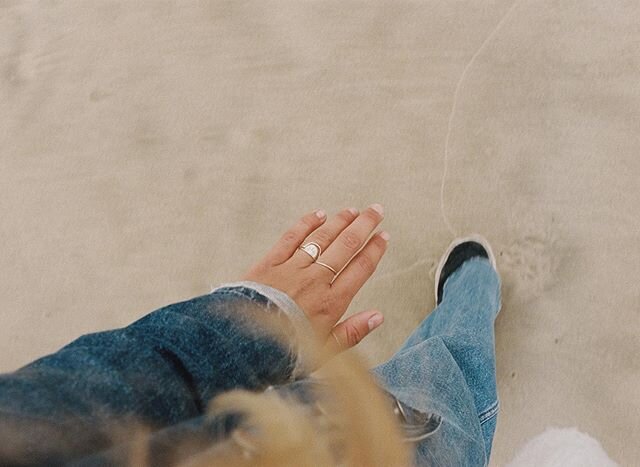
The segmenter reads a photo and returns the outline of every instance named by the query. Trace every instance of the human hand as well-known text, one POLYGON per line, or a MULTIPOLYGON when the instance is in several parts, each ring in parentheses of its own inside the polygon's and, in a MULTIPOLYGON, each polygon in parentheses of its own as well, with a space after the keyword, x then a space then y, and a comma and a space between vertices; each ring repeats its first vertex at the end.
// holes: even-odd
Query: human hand
POLYGON ((354 346, 383 322, 383 315, 376 310, 362 311, 338 323, 356 294, 372 275, 386 250, 389 235, 383 231, 370 235, 383 219, 383 207, 378 204, 373 204, 360 214, 353 208, 343 210, 328 221, 325 213, 321 210, 305 215, 294 226, 287 230, 265 256, 249 270, 243 279, 268 285, 284 292, 296 302, 305 313, 320 341, 341 351, 354 346), (315 263, 313 258, 298 247, 309 242, 314 242, 320 245, 322 253, 317 260, 329 265, 338 272, 337 276, 329 269, 315 263))

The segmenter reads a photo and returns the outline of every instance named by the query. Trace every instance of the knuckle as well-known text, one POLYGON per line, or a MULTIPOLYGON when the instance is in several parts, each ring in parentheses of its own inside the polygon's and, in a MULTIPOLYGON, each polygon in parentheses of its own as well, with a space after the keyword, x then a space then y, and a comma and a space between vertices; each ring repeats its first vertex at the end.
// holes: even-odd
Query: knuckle
POLYGON ((315 236, 315 240, 319 243, 325 245, 329 244, 331 241, 331 237, 330 233, 323 229, 317 231, 314 235, 315 236))
POLYGON ((307 276, 303 276, 300 280, 297 285, 298 293, 302 295, 303 294, 309 293, 315 286, 316 285, 316 281, 311 277, 307 276))
POLYGON ((371 273, 375 270, 376 266, 375 262, 373 260, 369 255, 365 254, 361 254, 355 259, 358 265, 363 271, 367 273, 371 273))
POLYGON ((362 340, 362 336, 360 332, 356 326, 350 325, 346 327, 345 332, 346 336, 347 344, 350 348, 356 345, 362 340))
POLYGON ((296 231, 294 230, 290 230, 286 232, 285 232, 282 237, 282 241, 288 244, 291 243, 297 242, 299 237, 296 231))
POLYGON ((309 228, 314 228, 317 224, 318 218, 315 214, 311 214, 303 217, 300 221, 301 225, 305 230, 309 228))
POLYGON ((335 309, 336 304, 334 298, 328 294, 322 296, 320 301, 320 305, 318 313, 323 316, 332 316, 335 309))
POLYGON ((357 250, 361 243, 359 236, 353 232, 345 231, 341 236, 341 241, 343 246, 344 246, 350 250, 357 250))

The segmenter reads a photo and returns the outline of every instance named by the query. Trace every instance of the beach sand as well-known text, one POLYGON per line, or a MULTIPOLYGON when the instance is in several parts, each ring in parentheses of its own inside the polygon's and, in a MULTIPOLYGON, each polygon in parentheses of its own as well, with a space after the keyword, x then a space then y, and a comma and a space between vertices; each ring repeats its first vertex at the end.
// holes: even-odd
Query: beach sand
MULTIPOLYGON (((80 334, 123 326, 157 307, 207 293, 215 284, 238 279, 301 214, 322 207, 332 214, 345 207, 381 202, 387 211, 383 227, 392 234, 389 249, 373 279, 360 291, 349 312, 378 307, 387 321, 359 347, 373 365, 389 357, 433 306, 433 272, 440 255, 453 237, 444 224, 440 204, 445 142, 455 89, 465 66, 511 7, 511 1, 206 1, 5 1, 0 2, 0 295, 2 299, 0 370, 8 371, 55 350, 80 334)), ((640 460, 640 358, 640 118, 640 7, 633 2, 521 0, 467 71, 452 120, 443 208, 457 234, 480 232, 493 243, 503 281, 503 308, 495 324, 500 409, 491 465, 505 465, 523 442, 551 426, 574 426, 598 439, 612 458, 626 466, 640 460)))

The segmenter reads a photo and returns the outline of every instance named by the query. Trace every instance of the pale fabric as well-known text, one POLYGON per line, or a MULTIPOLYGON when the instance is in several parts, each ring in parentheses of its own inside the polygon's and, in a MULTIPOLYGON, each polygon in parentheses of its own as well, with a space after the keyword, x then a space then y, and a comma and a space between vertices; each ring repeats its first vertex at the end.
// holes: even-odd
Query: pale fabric
POLYGON ((525 445, 521 447, 512 461, 504 467, 618 467, 617 463, 610 458, 597 440, 573 427, 561 428, 554 427, 547 430, 528 441, 525 445))

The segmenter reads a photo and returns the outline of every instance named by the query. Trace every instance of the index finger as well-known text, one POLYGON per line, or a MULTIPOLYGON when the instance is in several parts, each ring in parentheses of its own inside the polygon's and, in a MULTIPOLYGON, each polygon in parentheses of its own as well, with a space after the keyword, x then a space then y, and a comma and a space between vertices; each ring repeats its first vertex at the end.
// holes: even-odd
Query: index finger
POLYGON ((263 259, 267 264, 275 266, 284 262, 290 258, 308 235, 325 222, 326 218, 326 213, 322 210, 315 210, 314 212, 306 214, 292 227, 285 232, 263 259))

